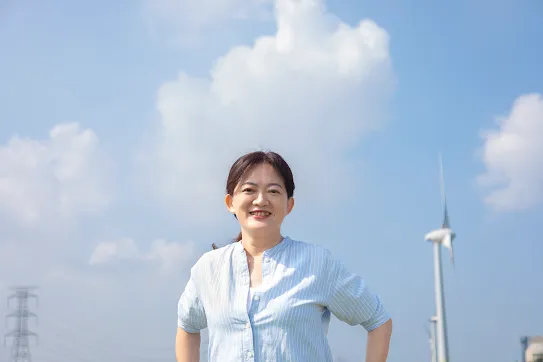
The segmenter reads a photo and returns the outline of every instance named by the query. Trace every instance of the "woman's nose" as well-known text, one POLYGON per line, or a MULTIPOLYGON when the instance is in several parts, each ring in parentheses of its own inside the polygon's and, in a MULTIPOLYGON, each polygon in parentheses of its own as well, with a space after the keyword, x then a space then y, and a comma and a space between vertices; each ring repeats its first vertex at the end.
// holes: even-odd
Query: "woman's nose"
POLYGON ((262 192, 259 192, 257 196, 254 201, 255 204, 264 204, 268 202, 268 200, 266 194, 262 192))

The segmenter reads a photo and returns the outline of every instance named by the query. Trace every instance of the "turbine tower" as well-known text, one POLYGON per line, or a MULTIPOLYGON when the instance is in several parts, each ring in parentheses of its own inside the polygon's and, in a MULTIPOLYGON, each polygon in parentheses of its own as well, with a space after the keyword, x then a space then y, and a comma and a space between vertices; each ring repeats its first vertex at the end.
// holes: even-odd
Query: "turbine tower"
POLYGON ((431 361, 433 362, 437 362, 437 358, 436 337, 436 327, 437 317, 433 316, 432 317, 428 322, 430 323, 430 330, 428 331, 429 335, 429 340, 431 356, 431 361))
POLYGON ((449 352, 446 317, 444 289, 443 282, 443 276, 441 258, 441 245, 450 250, 450 255, 451 261, 454 267, 453 241, 456 235, 451 228, 448 215, 444 182, 442 159, 440 154, 439 160, 441 183, 441 188, 444 216, 441 228, 431 231, 425 235, 425 240, 432 242, 433 246, 434 268, 435 295, 436 309, 436 332, 438 358, 437 362, 449 362, 449 352))

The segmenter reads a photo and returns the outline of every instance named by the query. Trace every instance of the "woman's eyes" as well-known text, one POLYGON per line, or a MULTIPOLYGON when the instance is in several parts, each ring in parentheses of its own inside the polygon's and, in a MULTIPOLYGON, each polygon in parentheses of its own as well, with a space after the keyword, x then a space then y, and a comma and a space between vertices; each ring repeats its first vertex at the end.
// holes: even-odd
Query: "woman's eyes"
MULTIPOLYGON (((246 188, 241 191, 245 193, 250 193, 255 191, 254 189, 250 188, 246 188)), ((271 189, 270 191, 269 189, 269 192, 275 194, 279 194, 280 192, 280 191, 275 189, 271 189)))

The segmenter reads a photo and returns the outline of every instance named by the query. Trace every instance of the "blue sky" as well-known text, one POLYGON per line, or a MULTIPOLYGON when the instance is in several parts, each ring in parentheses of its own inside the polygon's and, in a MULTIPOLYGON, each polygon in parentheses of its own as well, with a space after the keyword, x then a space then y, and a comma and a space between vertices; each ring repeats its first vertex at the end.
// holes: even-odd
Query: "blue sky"
MULTIPOLYGON (((368 282, 383 298, 395 319, 390 362, 430 360, 424 322, 434 313, 432 249, 422 236, 442 222, 437 153, 443 153, 451 223, 458 235, 455 244, 456 266, 453 270, 444 256, 451 359, 460 361, 513 360, 520 357, 519 336, 543 334, 543 318, 537 305, 543 296, 539 275, 543 275, 537 220, 542 218, 543 150, 543 99, 542 51, 538 44, 543 36, 543 5, 537 1, 461 1, 439 4, 427 1, 326 1, 327 12, 354 29, 362 19, 371 19, 380 28, 364 27, 377 46, 356 48, 357 59, 342 73, 334 67, 339 56, 327 35, 336 30, 322 25, 321 13, 296 9, 285 18, 299 44, 280 53, 262 42, 260 52, 248 53, 258 36, 275 36, 277 27, 268 4, 253 6, 251 0, 225 1, 219 11, 207 11, 220 2, 183 8, 185 0, 163 0, 152 6, 145 2, 54 2, 6 1, 0 8, 0 179, 7 180, 0 189, 0 224, 6 235, 0 242, 0 288, 17 283, 40 284, 40 345, 32 348, 36 358, 55 360, 70 346, 66 359, 76 356, 93 360, 172 360, 176 300, 186 280, 188 267, 214 240, 223 243, 237 230, 222 204, 223 183, 231 160, 249 148, 266 147, 278 150, 291 162, 297 179, 297 204, 283 231, 291 237, 327 246, 368 282), (503 193, 485 203, 493 191, 477 182, 479 175, 504 172, 509 180, 496 186, 503 193), (500 132, 497 141, 485 143, 485 130, 500 132), (320 61, 308 61, 307 54, 316 50, 320 61), (248 15, 242 19, 231 16, 241 9, 248 15), (134 338, 133 328, 144 329, 134 338), (129 348, 136 339, 139 349, 129 348), (78 121, 79 127, 64 124, 78 121)), ((364 331, 334 322, 329 333, 334 354, 349 362, 362 360, 364 331)), ((361 44, 353 34, 350 50, 361 44)))

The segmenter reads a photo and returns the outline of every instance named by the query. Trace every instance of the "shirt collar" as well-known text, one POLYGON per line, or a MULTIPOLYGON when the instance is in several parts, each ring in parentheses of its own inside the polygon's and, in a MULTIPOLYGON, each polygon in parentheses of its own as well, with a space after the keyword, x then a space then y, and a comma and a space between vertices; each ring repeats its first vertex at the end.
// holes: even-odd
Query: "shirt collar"
MULTIPOLYGON (((263 255, 266 256, 270 257, 274 255, 275 255, 288 246, 288 245, 291 241, 290 237, 286 236, 278 243, 278 244, 271 248, 264 251, 263 255)), ((239 252, 244 252, 244 249, 242 245, 242 242, 237 242, 235 246, 239 252)))

